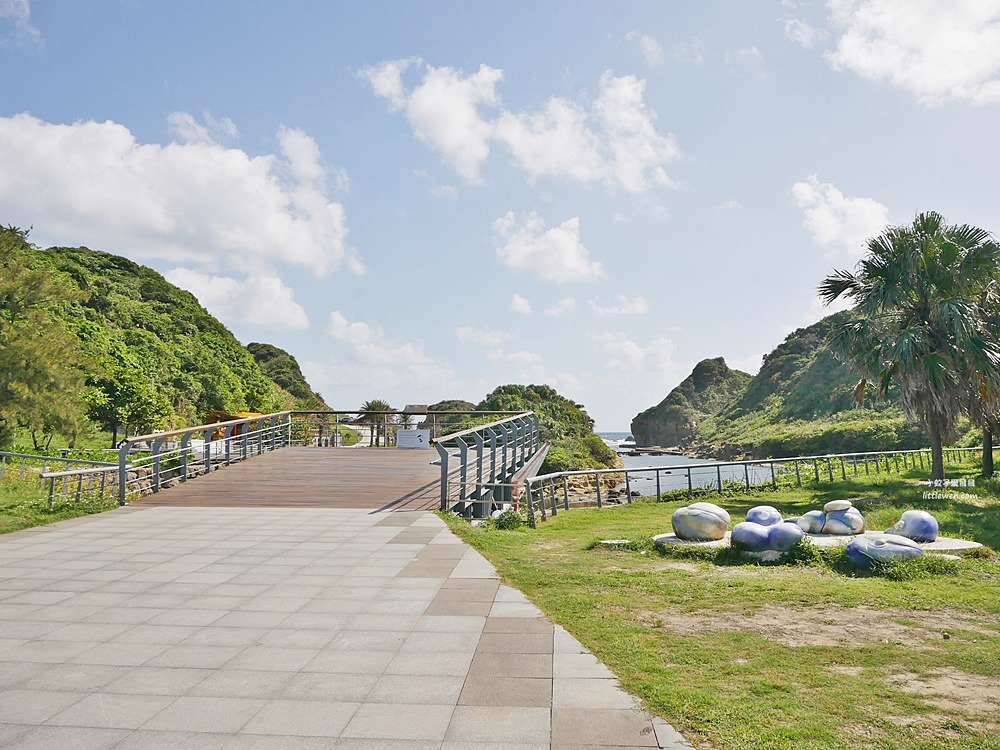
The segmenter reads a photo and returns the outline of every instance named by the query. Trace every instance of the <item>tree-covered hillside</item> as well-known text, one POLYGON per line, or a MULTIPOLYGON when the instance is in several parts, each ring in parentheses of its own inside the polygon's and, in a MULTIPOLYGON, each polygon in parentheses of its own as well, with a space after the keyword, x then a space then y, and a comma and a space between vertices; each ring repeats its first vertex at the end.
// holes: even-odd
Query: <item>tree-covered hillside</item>
POLYGON ((57 433, 71 443, 79 432, 98 427, 117 435, 183 424, 195 424, 213 410, 270 412, 295 407, 295 397, 268 377, 249 351, 189 293, 167 282, 159 273, 121 257, 84 248, 34 248, 22 230, 0 227, 0 311, 5 321, 0 332, 0 417, 8 443, 12 438, 12 428, 19 425, 40 438, 57 433), (27 296, 22 290, 26 284, 36 292, 27 296))
MULTIPOLYGON (((726 401, 700 419, 690 435, 679 442, 683 450, 703 456, 723 458, 783 456, 924 447, 927 442, 917 428, 907 422, 890 391, 888 399, 874 400, 870 396, 862 406, 856 404, 854 394, 860 375, 833 355, 827 342, 828 333, 851 315, 845 312, 830 316, 808 327, 796 330, 764 358, 761 369, 726 401)), ((664 400, 663 404, 685 404, 693 400, 709 403, 707 391, 715 381, 709 378, 695 379, 692 375, 664 400)))
POLYGON ((296 408, 302 410, 325 410, 330 408, 320 394, 314 391, 306 380, 296 359, 286 351, 270 344, 262 343, 248 343, 247 348, 267 377, 294 397, 296 401, 296 408))
POLYGON ((751 379, 750 375, 741 371, 730 369, 722 357, 707 359, 697 364, 690 375, 675 388, 657 405, 639 414, 631 421, 631 433, 639 446, 676 446, 692 438, 697 427, 703 419, 717 412, 742 393, 751 379))

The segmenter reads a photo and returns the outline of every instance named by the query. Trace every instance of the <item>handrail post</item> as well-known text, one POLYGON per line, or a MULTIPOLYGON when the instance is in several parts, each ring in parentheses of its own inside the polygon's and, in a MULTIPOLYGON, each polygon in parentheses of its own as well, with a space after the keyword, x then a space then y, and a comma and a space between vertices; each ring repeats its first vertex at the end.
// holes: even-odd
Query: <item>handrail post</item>
POLYGON ((448 491, 449 489, 448 483, 449 469, 449 454, 447 449, 441 442, 436 442, 435 447, 441 459, 441 471, 440 510, 447 510, 448 491))
POLYGON ((485 442, 480 432, 475 432, 472 436, 476 446, 477 457, 476 460, 476 483, 475 496, 473 504, 473 515, 475 515, 477 503, 482 506, 482 518, 488 517, 490 513, 486 508, 486 504, 483 500, 483 477, 485 446, 485 442))
POLYGON ((118 495, 118 502, 120 506, 124 506, 126 502, 127 471, 129 450, 131 446, 127 438, 125 439, 119 448, 119 465, 118 474, 119 478, 118 495))
POLYGON ((189 469, 188 465, 189 459, 189 445, 192 433, 188 432, 183 435, 180 442, 181 458, 181 482, 186 482, 189 476, 189 469))
POLYGON ((467 488, 468 446, 464 439, 460 437, 456 438, 460 451, 460 463, 459 478, 460 482, 459 495, 459 499, 462 503, 462 511, 464 512, 465 508, 464 503, 467 493, 467 488))
POLYGON ((161 462, 159 452, 166 438, 158 438, 152 442, 151 447, 153 463, 152 462, 153 471, 152 492, 157 493, 160 489, 160 476, 161 462))

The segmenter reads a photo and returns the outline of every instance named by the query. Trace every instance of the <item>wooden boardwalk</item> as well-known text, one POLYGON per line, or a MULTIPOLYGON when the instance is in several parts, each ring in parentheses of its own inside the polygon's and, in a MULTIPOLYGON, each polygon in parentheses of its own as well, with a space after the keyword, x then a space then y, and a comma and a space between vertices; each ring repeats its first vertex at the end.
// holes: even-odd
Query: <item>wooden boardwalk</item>
POLYGON ((430 449, 327 448, 289 447, 220 468, 209 475, 196 477, 130 503, 134 506, 277 507, 310 507, 385 510, 426 510, 440 507, 440 466, 431 464, 438 454, 430 449))

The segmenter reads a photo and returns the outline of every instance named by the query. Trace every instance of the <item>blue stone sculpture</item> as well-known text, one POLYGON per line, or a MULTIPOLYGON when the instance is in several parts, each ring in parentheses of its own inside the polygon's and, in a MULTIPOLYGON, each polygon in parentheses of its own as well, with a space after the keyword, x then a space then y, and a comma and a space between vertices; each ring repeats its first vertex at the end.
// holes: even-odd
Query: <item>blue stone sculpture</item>
POLYGON ((672 525, 675 535, 680 539, 696 541, 713 541, 722 539, 728 529, 730 521, 730 515, 726 510, 714 504, 703 502, 699 502, 677 509, 672 516, 672 525))
POLYGON ((804 514, 800 518, 796 519, 796 523, 805 533, 814 534, 822 533, 826 520, 826 515, 823 511, 817 510, 812 510, 804 514))
POLYGON ((859 534, 865 531, 865 521, 863 515, 855 508, 851 507, 846 509, 826 512, 826 519, 822 530, 823 534, 840 535, 850 535, 859 534))
POLYGON ((875 537, 861 536, 852 539, 846 546, 846 555, 859 570, 871 571, 878 563, 894 560, 908 559, 922 556, 923 552, 914 541, 905 537, 893 534, 883 534, 875 537))
POLYGON ((780 523, 769 527, 768 540, 769 549, 781 551, 789 551, 795 544, 804 539, 805 533, 797 524, 789 523, 780 523))
POLYGON ((798 525, 790 523, 779 523, 768 525, 748 521, 739 523, 732 529, 731 542, 734 547, 747 551, 756 552, 772 551, 787 552, 796 543, 804 538, 804 532, 798 525))
POLYGON ((903 513, 899 521, 887 530, 886 534, 893 534, 905 537, 919 543, 927 543, 935 541, 938 535, 939 527, 937 519, 928 512, 920 510, 908 510, 903 513))
POLYGON ((745 521, 735 525, 731 534, 731 544, 738 549, 755 552, 760 552, 768 549, 769 527, 753 522, 745 521))
POLYGON ((747 522, 756 523, 765 526, 770 526, 782 522, 782 518, 781 514, 776 508, 766 505, 753 507, 747 512, 746 519, 747 522))

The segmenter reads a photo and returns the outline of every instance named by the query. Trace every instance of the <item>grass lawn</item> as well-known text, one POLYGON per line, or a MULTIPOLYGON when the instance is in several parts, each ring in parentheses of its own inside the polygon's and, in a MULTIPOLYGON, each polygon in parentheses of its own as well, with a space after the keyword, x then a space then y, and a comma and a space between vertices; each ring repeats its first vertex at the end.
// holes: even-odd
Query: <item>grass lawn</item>
MULTIPOLYGON (((668 502, 641 502, 605 509, 574 509, 531 529, 474 528, 455 516, 447 519, 453 529, 494 563, 505 580, 523 591, 552 618, 569 630, 617 674, 625 688, 642 697, 648 708, 674 725, 698 748, 752 749, 861 748, 1000 748, 1000 559, 988 548, 955 563, 940 559, 895 569, 882 576, 853 574, 839 554, 818 555, 797 564, 760 565, 728 550, 682 549, 662 552, 648 541, 653 534, 671 531, 671 512, 692 500, 673 496, 668 502), (595 546, 597 539, 631 539, 627 549, 610 550, 595 546)), ((923 508, 938 516, 942 535, 969 538, 1000 549, 1000 493, 993 483, 953 491, 976 497, 922 500, 916 473, 771 491, 700 497, 727 507, 736 523, 754 505, 771 504, 790 517, 838 498, 868 498, 857 502, 871 529, 887 529, 905 509, 923 508)), ((948 467, 951 476, 975 476, 976 466, 948 467)))
POLYGON ((84 497, 79 500, 57 498, 52 509, 48 505, 47 489, 41 485, 37 477, 29 474, 25 480, 21 480, 14 471, 10 473, 14 476, 9 475, 0 480, 0 534, 103 511, 118 507, 117 502, 113 499, 99 499, 84 497))

